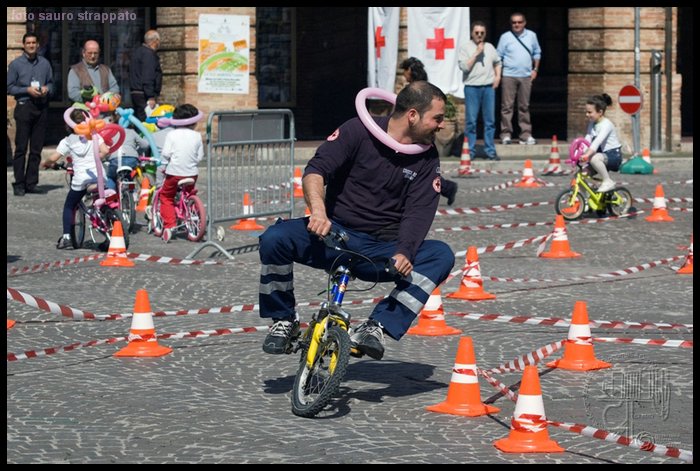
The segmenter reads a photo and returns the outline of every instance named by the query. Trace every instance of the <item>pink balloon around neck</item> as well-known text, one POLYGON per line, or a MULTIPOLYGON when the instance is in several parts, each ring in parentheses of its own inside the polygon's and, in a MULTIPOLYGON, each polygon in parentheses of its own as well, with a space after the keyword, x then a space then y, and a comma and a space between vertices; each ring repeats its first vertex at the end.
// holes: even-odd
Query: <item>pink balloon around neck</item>
POLYGON ((385 145, 399 153, 413 155, 425 152, 431 147, 430 145, 416 144, 401 144, 394 139, 378 125, 369 113, 365 104, 365 100, 371 97, 381 98, 395 105, 396 99, 396 95, 382 89, 369 87, 362 90, 357 94, 355 101, 356 110, 361 121, 372 135, 385 145))

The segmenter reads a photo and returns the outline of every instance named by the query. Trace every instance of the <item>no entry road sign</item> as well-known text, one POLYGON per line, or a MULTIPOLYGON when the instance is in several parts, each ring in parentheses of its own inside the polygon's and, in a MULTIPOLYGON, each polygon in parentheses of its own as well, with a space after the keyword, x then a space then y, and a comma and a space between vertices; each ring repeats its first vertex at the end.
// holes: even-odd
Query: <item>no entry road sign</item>
POLYGON ((622 110, 627 113, 632 115, 640 111, 643 101, 641 91, 633 85, 626 85, 620 90, 619 94, 618 101, 622 110))

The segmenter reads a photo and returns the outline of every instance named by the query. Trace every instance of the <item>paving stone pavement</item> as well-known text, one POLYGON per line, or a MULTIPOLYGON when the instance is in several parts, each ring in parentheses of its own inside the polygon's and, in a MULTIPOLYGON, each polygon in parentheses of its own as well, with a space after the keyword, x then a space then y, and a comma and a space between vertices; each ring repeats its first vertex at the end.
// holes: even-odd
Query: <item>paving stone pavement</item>
MULTIPOLYGON (((494 449, 493 442, 508 435, 514 406, 480 378, 481 399, 502 408, 498 414, 478 419, 431 413, 425 407, 445 400, 459 338, 406 336, 399 342, 389 340, 383 361, 352 360, 336 401, 315 419, 301 419, 290 412, 290 395, 299 356, 270 356, 260 350, 264 332, 161 340, 175 351, 158 359, 113 358, 124 342, 105 344, 7 363, 7 463, 682 463, 676 458, 658 455, 549 427, 549 435, 567 450, 559 454, 506 454, 494 449)), ((611 272, 686 253, 692 234, 693 213, 673 209, 694 207, 692 203, 669 203, 673 223, 646 223, 651 203, 636 203, 635 208, 648 211, 641 217, 595 224, 567 225, 570 247, 584 256, 574 260, 546 260, 535 256, 536 245, 481 254, 480 263, 485 289, 498 297, 493 301, 465 302, 445 297, 459 286, 459 276, 441 289, 447 322, 473 338, 477 365, 489 369, 567 336, 567 327, 471 320, 453 313, 570 318, 575 301, 586 300, 590 319, 693 324, 693 276, 675 274, 680 261, 625 276, 575 281, 519 283, 490 281, 487 277, 568 279, 611 272)), ((106 268, 93 261, 9 277, 12 269, 97 253, 93 250, 59 251, 54 248, 61 228, 60 213, 67 190, 61 172, 42 171, 40 183, 47 195, 12 196, 10 170, 7 175, 7 250, 8 286, 38 298, 98 314, 132 313, 136 289, 147 288, 153 311, 203 309, 257 303, 258 270, 257 234, 227 231, 223 245, 237 254, 232 262, 205 248, 196 258, 222 262, 216 265, 186 266, 137 261, 135 268, 106 268)), ((612 369, 580 373, 539 366, 546 416, 553 421, 574 422, 693 451, 693 349, 595 342, 596 357, 614 364, 612 369)), ((7 334, 7 354, 126 336, 131 320, 79 321, 7 299, 7 317, 18 322, 7 334)), ((475 192, 519 177, 515 175, 479 174, 472 178, 455 178, 457 161, 450 158, 443 167, 460 184, 455 208, 481 208, 501 204, 552 201, 570 180, 564 176, 543 177, 552 187, 475 192)), ((655 159, 658 175, 614 175, 638 198, 653 198, 656 184, 663 181, 666 198, 692 198, 694 185, 673 183, 693 179, 692 159, 655 159)), ((157 334, 267 325, 254 311, 154 317, 157 334)), ((446 240, 455 252, 548 234, 552 225, 504 229, 432 232, 428 237, 446 240)), ((554 209, 551 205, 435 218, 433 228, 554 221, 554 209)), ((180 238, 167 245, 141 228, 132 238, 129 252, 183 258, 197 245, 180 238)), ((646 330, 593 328, 593 337, 693 340, 692 329, 646 330)), ((326 282, 324 273, 297 266, 295 284, 298 302, 318 301, 326 282)), ((349 293, 345 300, 363 300, 387 294, 393 286, 385 284, 366 291, 349 293)), ((474 161, 475 168, 522 170, 522 161, 491 163, 474 161)), ((495 375, 500 381, 517 391, 520 372, 495 375)), ((373 308, 369 305, 347 306, 356 320, 366 318, 373 308)), ((303 320, 310 319, 312 308, 300 308, 303 320)), ((465 259, 458 257, 454 270, 462 267, 465 259)), ((368 284, 356 281, 352 287, 369 288, 368 284)), ((535 163, 537 174, 546 163, 535 163)), ((205 177, 197 185, 206 188, 205 177)))

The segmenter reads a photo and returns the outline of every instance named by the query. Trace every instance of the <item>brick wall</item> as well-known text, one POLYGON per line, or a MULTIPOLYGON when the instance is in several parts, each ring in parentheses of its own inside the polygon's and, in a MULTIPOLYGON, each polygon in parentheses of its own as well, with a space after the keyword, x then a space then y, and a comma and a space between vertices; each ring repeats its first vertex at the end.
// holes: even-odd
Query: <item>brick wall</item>
MULTIPOLYGON (((613 106, 607 110, 606 116, 616 124, 622 141, 633 148, 632 124, 630 116, 620 110, 617 101, 619 91, 625 84, 634 84, 634 8, 619 7, 597 8, 570 8, 569 13, 569 58, 567 127, 569 140, 584 133, 587 125, 584 110, 586 100, 589 96, 605 92, 613 98, 613 106)), ((643 93, 643 107, 640 114, 641 148, 650 147, 650 60, 652 48, 664 52, 665 16, 664 7, 640 9, 640 88, 643 93)), ((672 114, 674 118, 672 125, 673 150, 680 150, 681 123, 680 118, 680 100, 681 76, 675 73, 676 69, 673 65, 672 87, 673 95, 672 114)), ((665 130, 666 110, 665 104, 666 82, 662 76, 661 105, 662 109, 661 126, 662 147, 666 140, 665 130)), ((673 11, 673 64, 675 64, 677 13, 677 7, 673 11)))
POLYGON ((207 114, 211 111, 218 110, 253 109, 257 108, 258 89, 255 73, 255 7, 201 7, 197 8, 177 7, 158 7, 156 14, 157 28, 161 36, 161 46, 159 53, 163 70, 163 87, 161 95, 161 101, 174 104, 191 103, 207 114), (250 81, 248 94, 227 94, 199 93, 197 87, 198 47, 198 26, 200 14, 245 15, 250 16, 250 38, 251 44, 249 77, 250 81))
MULTIPOLYGON (((7 7, 7 61, 6 66, 9 67, 10 62, 22 54, 22 37, 26 31, 25 21, 22 20, 26 12, 26 8, 22 7, 7 7)), ((7 94, 7 114, 8 122, 12 124, 8 129, 8 134, 12 141, 14 150, 14 144, 15 130, 13 118, 12 119, 15 105, 15 98, 7 94)))

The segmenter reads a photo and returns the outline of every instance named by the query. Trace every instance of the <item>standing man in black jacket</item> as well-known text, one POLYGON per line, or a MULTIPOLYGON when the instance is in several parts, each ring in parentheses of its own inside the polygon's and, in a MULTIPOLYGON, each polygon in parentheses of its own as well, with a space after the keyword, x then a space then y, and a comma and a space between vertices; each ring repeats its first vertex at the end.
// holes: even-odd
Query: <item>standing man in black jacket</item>
POLYGON ((141 121, 145 121, 146 117, 145 108, 147 105, 151 108, 155 108, 157 101, 157 97, 160 95, 162 83, 162 71, 159 58, 156 52, 160 45, 160 38, 159 33, 155 30, 148 30, 144 36, 144 43, 134 51, 131 59, 130 68, 130 78, 131 96, 133 104, 135 116, 141 121))

